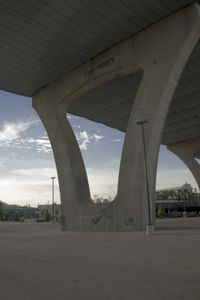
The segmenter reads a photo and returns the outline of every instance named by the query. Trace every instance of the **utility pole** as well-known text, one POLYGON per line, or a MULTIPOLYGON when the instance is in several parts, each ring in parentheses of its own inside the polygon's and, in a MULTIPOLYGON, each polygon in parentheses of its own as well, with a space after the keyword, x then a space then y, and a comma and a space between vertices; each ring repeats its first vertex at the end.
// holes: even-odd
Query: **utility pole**
POLYGON ((53 224, 55 224, 54 213, 54 183, 55 177, 51 177, 52 183, 52 218, 53 224))
POLYGON ((147 202, 148 210, 148 219, 147 232, 149 235, 149 231, 150 227, 153 227, 151 212, 150 196, 149 189, 148 170, 147 159, 146 148, 145 139, 144 128, 144 124, 146 124, 149 122, 145 119, 137 122, 136 123, 136 124, 141 126, 142 132, 143 149, 144 155, 144 165, 145 169, 146 185, 147 202))

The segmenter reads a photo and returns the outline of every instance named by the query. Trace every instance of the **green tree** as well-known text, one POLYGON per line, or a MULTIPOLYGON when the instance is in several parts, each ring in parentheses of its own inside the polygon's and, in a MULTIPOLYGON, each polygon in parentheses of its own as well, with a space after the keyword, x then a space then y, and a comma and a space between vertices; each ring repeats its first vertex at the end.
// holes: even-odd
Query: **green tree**
POLYGON ((4 219, 4 214, 3 203, 4 202, 0 201, 0 221, 4 219))
POLYGON ((166 216, 166 213, 165 208, 164 208, 161 206, 159 206, 157 212, 157 216, 158 218, 162 218, 166 216))
POLYGON ((0 207, 0 221, 3 220, 4 220, 4 211, 2 207, 0 207))
POLYGON ((20 215, 21 214, 17 213, 15 215, 15 221, 18 222, 20 221, 20 215))
POLYGON ((51 217, 51 216, 48 210, 45 210, 45 214, 44 215, 45 221, 50 221, 51 217))

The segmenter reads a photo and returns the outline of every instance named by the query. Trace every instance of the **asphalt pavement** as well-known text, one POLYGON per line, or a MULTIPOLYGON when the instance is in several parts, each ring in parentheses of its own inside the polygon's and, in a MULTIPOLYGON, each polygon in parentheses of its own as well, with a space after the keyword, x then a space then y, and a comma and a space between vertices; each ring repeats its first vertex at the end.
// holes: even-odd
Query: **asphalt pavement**
POLYGON ((5 300, 107 300, 176 300, 181 299, 200 300, 200 218, 161 220, 157 222, 157 229, 153 235, 147 236, 141 232, 126 233, 122 232, 109 233, 79 232, 62 232, 59 225, 35 223, 31 224, 19 223, 0 223, 0 237, 1 241, 0 252, 0 299, 5 300))

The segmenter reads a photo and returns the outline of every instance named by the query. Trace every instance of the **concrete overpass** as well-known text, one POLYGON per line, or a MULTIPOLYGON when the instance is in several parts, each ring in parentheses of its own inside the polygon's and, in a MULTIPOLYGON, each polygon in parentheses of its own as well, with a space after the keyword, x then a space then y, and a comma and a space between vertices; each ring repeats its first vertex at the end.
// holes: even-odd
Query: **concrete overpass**
POLYGON ((200 167, 195 158, 200 158, 200 61, 200 8, 198 2, 187 0, 172 1, 154 0, 145 1, 111 0, 94 1, 90 0, 61 1, 0 1, 1 22, 0 73, 0 88, 14 93, 33 97, 33 106, 38 113, 46 129, 51 142, 57 167, 65 223, 64 227, 68 230, 117 230, 128 231, 144 229, 148 221, 148 215, 142 136, 141 128, 135 123, 145 119, 149 120, 145 127, 150 197, 150 213, 154 219, 154 197, 157 162, 160 144, 165 144, 188 165, 200 188, 200 167), (71 127, 66 118, 67 111, 127 132, 125 139, 121 161, 117 196, 113 203, 96 205, 91 201, 87 177, 80 151, 71 127))

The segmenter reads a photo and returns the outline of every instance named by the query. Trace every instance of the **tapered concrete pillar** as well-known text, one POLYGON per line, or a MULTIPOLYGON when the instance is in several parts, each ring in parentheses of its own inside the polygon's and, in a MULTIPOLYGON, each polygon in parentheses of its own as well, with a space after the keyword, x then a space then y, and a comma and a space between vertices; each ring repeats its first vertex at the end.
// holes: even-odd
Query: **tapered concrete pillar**
MULTIPOLYGON (((147 120, 144 126, 144 135, 147 158, 147 173, 149 189, 151 219, 154 220, 155 216, 155 185, 158 156, 163 130, 169 107, 183 69, 187 61, 199 38, 200 31, 199 14, 199 8, 195 5, 162 21, 158 24, 153 25, 147 32, 140 36, 140 40, 136 41, 140 44, 140 51, 137 52, 138 58, 138 62, 143 68, 144 72, 144 76, 133 106, 128 125, 126 135, 122 156, 119 180, 119 187, 117 199, 117 211, 120 223, 119 228, 126 230, 127 224, 123 220, 132 220, 132 226, 140 230, 144 229, 149 222, 147 195, 147 184, 145 176, 142 130, 137 124, 138 121, 147 120)), ((128 227, 131 228, 131 221, 128 227)))
POLYGON ((194 139, 183 141, 177 143, 171 144, 167 146, 167 149, 172 152, 182 160, 190 170, 194 177, 200 190, 200 165, 196 159, 194 158, 199 158, 200 160, 200 138, 196 139, 198 138, 194 139))
POLYGON ((112 212, 113 210, 112 203, 101 203, 97 205, 91 201, 87 176, 81 153, 73 131, 66 117, 66 111, 61 104, 62 100, 57 93, 53 93, 47 98, 45 93, 41 92, 39 96, 35 96, 33 100, 33 106, 39 115, 48 134, 52 147, 57 168, 59 180, 63 219, 64 219, 63 229, 76 231, 85 230, 90 231, 103 230, 112 230, 115 228, 114 221, 115 221, 112 217, 112 212))
POLYGON ((200 36, 199 5, 193 4, 160 21, 100 55, 64 76, 63 78, 39 91, 33 98, 33 106, 38 113, 48 133, 52 146, 57 167, 60 187, 61 199, 65 221, 65 228, 69 230, 143 230, 148 222, 148 215, 146 185, 144 166, 143 144, 141 127, 135 123, 147 119, 144 130, 144 135, 147 157, 149 192, 151 204, 150 209, 152 218, 154 218, 154 194, 158 154, 165 121, 173 95, 184 67, 200 36), (72 130, 66 118, 66 113, 71 102, 105 82, 120 76, 132 74, 139 70, 143 70, 144 75, 134 102, 127 127, 121 162, 117 197, 113 203, 109 204, 96 205, 91 202, 87 178, 80 151, 72 130))
POLYGON ((69 123, 66 117, 66 114, 58 109, 59 98, 54 97, 53 95, 47 99, 40 94, 39 99, 37 96, 34 98, 33 105, 40 117, 44 125, 49 137, 53 150, 59 179, 61 199, 67 199, 67 201, 62 201, 64 219, 66 228, 70 229, 70 224, 73 223, 73 227, 79 226, 77 221, 74 225, 74 219, 72 222, 72 218, 80 216, 80 204, 84 205, 89 202, 90 198, 88 182, 82 158, 76 139, 69 123))

